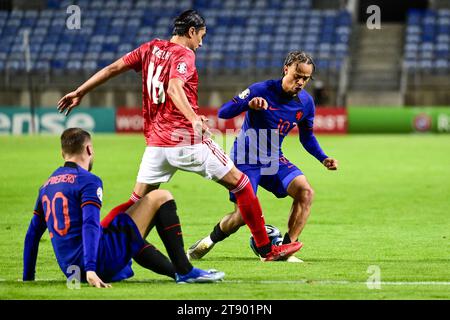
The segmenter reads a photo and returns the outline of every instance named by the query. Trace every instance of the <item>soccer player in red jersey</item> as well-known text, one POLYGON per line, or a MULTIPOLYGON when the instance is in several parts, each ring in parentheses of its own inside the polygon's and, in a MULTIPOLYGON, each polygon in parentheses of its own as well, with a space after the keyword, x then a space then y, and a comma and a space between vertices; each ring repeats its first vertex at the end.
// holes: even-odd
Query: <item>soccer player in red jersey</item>
POLYGON ((67 114, 80 103, 84 95, 111 78, 131 69, 142 73, 144 132, 147 144, 141 163, 134 191, 129 201, 113 209, 101 223, 107 225, 114 217, 150 191, 159 188, 160 184, 169 181, 175 172, 179 169, 196 173, 221 184, 234 194, 244 222, 249 226, 262 260, 267 261, 277 260, 300 250, 301 244, 297 242, 280 246, 272 246, 266 232, 264 219, 261 207, 247 176, 237 169, 231 160, 214 141, 208 138, 208 128, 205 122, 206 118, 198 114, 197 92, 198 86, 198 76, 195 64, 195 52, 201 45, 206 32, 205 20, 194 10, 187 10, 175 19, 173 35, 170 40, 155 39, 142 45, 115 62, 96 73, 76 90, 63 97, 58 103, 58 110, 67 114))

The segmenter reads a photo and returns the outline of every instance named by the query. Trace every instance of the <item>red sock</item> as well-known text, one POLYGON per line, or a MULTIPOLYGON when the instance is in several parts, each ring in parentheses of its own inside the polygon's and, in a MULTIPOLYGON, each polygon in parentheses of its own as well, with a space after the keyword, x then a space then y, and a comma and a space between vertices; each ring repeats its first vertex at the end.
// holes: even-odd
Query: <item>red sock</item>
POLYGON ((237 184, 236 188, 231 191, 236 197, 238 207, 240 211, 244 221, 250 229, 257 247, 262 247, 268 245, 270 242, 265 227, 265 222, 259 201, 254 192, 248 177, 244 173, 237 184))
POLYGON ((121 204, 112 209, 101 221, 101 223, 100 223, 103 228, 107 228, 114 218, 119 214, 124 212, 141 198, 140 196, 133 192, 130 198, 127 202, 121 204))

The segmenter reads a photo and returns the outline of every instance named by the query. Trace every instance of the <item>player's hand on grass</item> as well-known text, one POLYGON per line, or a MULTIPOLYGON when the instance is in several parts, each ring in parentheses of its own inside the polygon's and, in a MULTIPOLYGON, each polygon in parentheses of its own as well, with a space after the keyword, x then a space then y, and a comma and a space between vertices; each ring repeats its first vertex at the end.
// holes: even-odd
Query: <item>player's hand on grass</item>
POLYGON ((199 136, 204 136, 207 138, 211 137, 212 134, 211 133, 208 126, 207 127, 206 122, 208 122, 208 118, 206 116, 202 115, 198 116, 192 121, 192 126, 195 134, 199 136))
POLYGON ((256 97, 249 102, 249 108, 253 109, 254 110, 267 110, 268 106, 268 105, 267 101, 264 98, 256 97))
POLYGON ((338 161, 335 159, 331 158, 327 158, 322 161, 323 165, 329 170, 337 170, 338 166, 338 161))
POLYGON ((83 97, 81 93, 77 91, 74 91, 67 94, 62 98, 59 100, 58 105, 58 110, 61 114, 62 113, 66 110, 65 114, 66 116, 70 113, 72 109, 79 105, 83 97))
POLYGON ((90 285, 97 288, 111 288, 111 285, 103 282, 97 275, 96 272, 92 271, 87 271, 86 273, 86 277, 87 281, 89 284, 90 285))

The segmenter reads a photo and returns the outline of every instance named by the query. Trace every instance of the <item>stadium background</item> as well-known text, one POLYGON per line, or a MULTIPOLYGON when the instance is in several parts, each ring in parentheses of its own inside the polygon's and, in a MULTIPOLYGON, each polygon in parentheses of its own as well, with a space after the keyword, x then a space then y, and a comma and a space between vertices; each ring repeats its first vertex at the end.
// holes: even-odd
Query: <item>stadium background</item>
MULTIPOLYGON (((197 8, 207 19, 208 33, 203 47, 197 53, 197 67, 200 75, 199 104, 212 119, 212 125, 221 129, 232 126, 216 122, 214 109, 254 82, 280 76, 282 64, 287 51, 301 49, 311 54, 317 62, 316 81, 310 82, 308 89, 315 97, 316 105, 327 108, 319 111, 316 127, 318 131, 345 132, 379 131, 384 132, 433 131, 450 132, 449 113, 447 109, 432 109, 427 107, 450 106, 450 14, 448 1, 401 1, 393 7, 388 1, 264 0, 229 0, 135 1, 97 0, 61 1, 57 0, 2 1, 0 17, 0 131, 14 133, 29 132, 33 129, 30 121, 31 117, 23 114, 30 105, 36 107, 38 118, 36 127, 39 132, 59 132, 66 122, 55 114, 54 106, 61 96, 77 87, 90 75, 153 37, 168 38, 171 33, 172 18, 185 8, 197 8), (380 8, 382 29, 368 28, 373 11, 367 11, 368 6, 376 4, 380 8), (72 4, 79 5, 80 25, 71 28, 72 4), (25 58, 24 37, 25 30, 29 30, 29 65, 25 58), (43 108, 51 108, 49 115, 43 108)), ((84 98, 82 105, 95 121, 94 131, 140 131, 139 110, 131 110, 140 106, 141 100, 139 76, 130 72, 96 90, 84 98), (109 120, 111 116, 116 119, 115 124, 109 120)))
MULTIPOLYGON (((202 114, 208 115, 212 127, 223 131, 239 127, 240 119, 223 122, 216 117, 218 107, 254 82, 280 76, 282 64, 287 51, 300 49, 311 53, 317 64, 315 79, 307 87, 318 105, 315 128, 323 147, 342 161, 341 176, 324 174, 314 159, 300 152, 295 135, 284 142, 289 158, 307 171, 318 196, 311 222, 305 229, 307 246, 303 250, 305 259, 313 262, 302 269, 302 282, 284 282, 297 272, 294 266, 280 266, 275 274, 270 266, 256 265, 249 248, 239 249, 240 240, 225 242, 216 256, 199 264, 205 267, 215 263, 218 269, 231 267, 230 261, 235 261, 238 269, 226 272, 231 282, 227 286, 202 290, 163 288, 150 296, 144 280, 149 275, 138 269, 137 281, 105 296, 111 298, 227 299, 370 298, 378 299, 431 298, 448 298, 448 200, 450 195, 448 161, 450 122, 450 2, 445 0, 399 1, 365 0, 334 1, 330 0, 136 0, 132 1, 106 0, 0 0, 0 158, 1 164, 0 203, 5 206, 0 225, 0 298, 73 298, 63 285, 48 242, 43 245, 43 262, 37 264, 41 279, 56 279, 60 282, 44 281, 33 287, 21 287, 15 280, 20 277, 22 243, 37 187, 60 161, 56 136, 67 127, 80 126, 94 132, 99 161, 95 168, 109 188, 103 214, 127 196, 132 187, 144 142, 140 132, 141 79, 139 74, 128 72, 89 93, 68 118, 56 112, 56 103, 66 93, 73 90, 95 72, 149 39, 170 37, 172 18, 184 9, 195 8, 205 17, 208 30, 203 47, 198 50, 196 62, 199 74, 199 103, 202 114), (384 278, 395 290, 373 292, 364 287, 367 266, 372 263, 382 265, 384 278), (69 29, 73 9, 73 3, 80 9, 80 28, 69 29), (377 5, 381 15, 381 29, 372 29, 375 11, 366 11, 370 5, 377 5), (29 36, 29 53, 23 43, 27 32, 29 36), (337 247, 329 244, 337 239, 342 244, 337 247), (303 285, 316 282, 320 289, 303 285), (411 179, 417 175, 422 175, 420 182, 411 179), (264 274, 274 275, 267 283, 264 274), (428 287, 422 281, 437 282, 428 287), (136 135, 116 135, 133 131, 136 135), (401 245, 394 249, 393 242, 401 245)), ((221 213, 227 211, 226 192, 219 187, 197 179, 194 187, 188 183, 193 178, 179 173, 168 186, 186 213, 182 216, 187 246, 210 230, 221 213), (197 210, 206 203, 219 211, 207 210, 199 222, 197 210)), ((288 209, 288 201, 282 203, 261 192, 262 205, 268 212, 288 209)), ((268 215, 275 225, 285 228, 286 214, 268 215)), ((100 293, 84 293, 75 298, 105 298, 100 293)), ((235 238, 248 241, 247 233, 242 232, 235 238)))

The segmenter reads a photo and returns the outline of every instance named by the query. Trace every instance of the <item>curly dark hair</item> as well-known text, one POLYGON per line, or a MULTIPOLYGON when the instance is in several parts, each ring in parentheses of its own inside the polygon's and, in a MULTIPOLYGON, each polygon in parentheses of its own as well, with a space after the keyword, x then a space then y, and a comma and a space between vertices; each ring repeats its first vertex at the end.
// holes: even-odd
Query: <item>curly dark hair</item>
POLYGON ((284 66, 288 66, 288 67, 295 63, 297 64, 302 63, 308 64, 313 66, 313 73, 315 72, 316 68, 316 66, 312 57, 308 54, 302 51, 291 51, 293 52, 289 52, 285 59, 284 64, 284 66))

